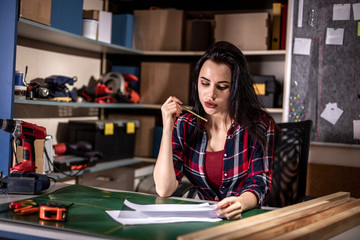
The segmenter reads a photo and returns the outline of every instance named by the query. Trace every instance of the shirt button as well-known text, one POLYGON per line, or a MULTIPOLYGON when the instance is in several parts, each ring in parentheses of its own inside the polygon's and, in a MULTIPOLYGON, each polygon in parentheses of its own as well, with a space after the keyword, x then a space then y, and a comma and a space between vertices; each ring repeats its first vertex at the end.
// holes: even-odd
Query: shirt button
POLYGON ((225 152, 224 157, 227 157, 227 154, 225 152))
POLYGON ((229 175, 226 173, 224 173, 224 176, 227 177, 229 175))
POLYGON ((225 189, 225 186, 222 186, 222 189, 225 189))

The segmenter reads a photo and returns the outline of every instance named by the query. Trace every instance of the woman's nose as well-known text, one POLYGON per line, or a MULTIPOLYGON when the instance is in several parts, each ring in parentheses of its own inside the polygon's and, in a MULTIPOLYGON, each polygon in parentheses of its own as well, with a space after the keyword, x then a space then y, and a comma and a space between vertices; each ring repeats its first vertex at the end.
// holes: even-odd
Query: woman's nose
POLYGON ((209 97, 212 101, 213 100, 216 98, 216 88, 214 87, 212 87, 208 90, 210 90, 209 93, 209 97))

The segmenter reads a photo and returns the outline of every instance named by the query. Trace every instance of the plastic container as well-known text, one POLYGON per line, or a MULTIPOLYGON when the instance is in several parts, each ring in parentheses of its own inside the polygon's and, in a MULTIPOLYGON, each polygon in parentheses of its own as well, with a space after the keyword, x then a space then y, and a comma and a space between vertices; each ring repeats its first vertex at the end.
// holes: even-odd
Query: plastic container
POLYGON ((26 99, 27 91, 27 87, 22 85, 21 86, 17 85, 15 85, 14 90, 14 95, 16 99, 26 99))
POLYGON ((23 86, 24 84, 23 80, 24 74, 22 71, 16 71, 15 74, 15 85, 19 86, 23 86))
POLYGON ((95 40, 97 39, 98 21, 94 19, 83 19, 82 22, 82 36, 95 40))

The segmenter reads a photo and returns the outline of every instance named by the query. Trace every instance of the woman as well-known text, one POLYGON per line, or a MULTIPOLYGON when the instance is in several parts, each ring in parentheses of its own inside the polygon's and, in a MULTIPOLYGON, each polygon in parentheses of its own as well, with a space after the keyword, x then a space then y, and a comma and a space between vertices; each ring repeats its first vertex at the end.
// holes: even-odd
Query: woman
POLYGON ((275 134, 277 127, 274 121, 264 110, 256 95, 245 58, 238 48, 227 42, 215 42, 206 52, 197 63, 195 68, 193 85, 194 101, 194 111, 208 120, 206 121, 189 113, 179 117, 182 112, 181 101, 175 97, 170 96, 161 107, 163 123, 163 133, 159 153, 154 171, 154 178, 157 193, 162 197, 167 197, 173 194, 184 174, 196 188, 199 198, 218 201, 216 213, 228 219, 239 219, 243 211, 261 206, 270 187, 272 172, 272 164, 275 141, 275 134))

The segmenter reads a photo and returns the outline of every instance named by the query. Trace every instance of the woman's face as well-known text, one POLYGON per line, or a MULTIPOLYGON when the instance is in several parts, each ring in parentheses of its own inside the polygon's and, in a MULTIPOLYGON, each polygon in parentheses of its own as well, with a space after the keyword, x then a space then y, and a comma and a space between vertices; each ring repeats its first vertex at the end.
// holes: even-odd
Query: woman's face
POLYGON ((198 92, 200 101, 205 111, 208 115, 213 116, 222 115, 226 113, 229 98, 230 94, 231 80, 231 71, 228 65, 221 63, 217 63, 211 60, 206 60, 200 70, 198 81, 198 92))

